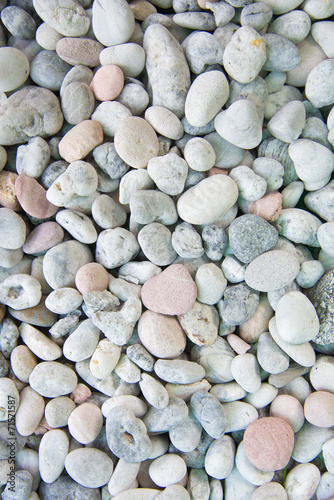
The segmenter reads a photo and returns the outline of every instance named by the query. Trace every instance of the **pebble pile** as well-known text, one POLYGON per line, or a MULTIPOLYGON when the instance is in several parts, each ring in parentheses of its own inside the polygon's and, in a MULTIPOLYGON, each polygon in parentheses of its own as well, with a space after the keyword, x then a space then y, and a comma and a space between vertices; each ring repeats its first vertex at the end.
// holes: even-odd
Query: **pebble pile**
POLYGON ((334 293, 334 1, 329 0, 0 0, 0 492, 2 500, 272 500, 334 500, 334 293))

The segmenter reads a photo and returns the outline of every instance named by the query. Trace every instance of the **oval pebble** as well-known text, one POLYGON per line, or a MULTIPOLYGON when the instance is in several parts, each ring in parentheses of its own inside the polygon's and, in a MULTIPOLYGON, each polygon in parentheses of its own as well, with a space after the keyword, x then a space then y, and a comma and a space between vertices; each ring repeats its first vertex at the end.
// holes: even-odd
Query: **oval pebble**
POLYGON ((134 29, 134 15, 130 7, 127 2, 123 0, 121 1, 112 0, 111 2, 104 0, 102 2, 93 2, 92 15, 92 25, 94 33, 99 42, 107 47, 127 42, 130 38, 134 29))
POLYGON ((286 394, 279 394, 272 402, 270 406, 270 417, 278 417, 282 418, 288 422, 292 428, 295 434, 300 430, 304 423, 304 415, 303 408, 300 402, 294 397, 290 395, 286 394))
POLYGON ((26 254, 35 254, 42 253, 62 242, 64 236, 64 232, 60 225, 53 221, 49 221, 43 223, 39 225, 30 232, 26 239, 22 248, 26 254))
POLYGON ((101 411, 97 406, 92 403, 87 403, 87 402, 80 405, 72 411, 68 419, 68 428, 70 433, 79 443, 86 444, 91 443, 98 435, 102 428, 103 418, 101 411))
POLYGON ((89 448, 85 447, 83 448, 79 448, 72 451, 66 456, 65 463, 65 469, 71 478, 78 483, 87 488, 97 488, 106 484, 110 479, 113 469, 113 463, 109 456, 104 452, 96 448, 89 448))
POLYGON ((34 354, 44 361, 53 361, 61 357, 62 353, 61 347, 59 346, 43 333, 34 327, 28 324, 23 322, 19 328, 20 335, 23 341, 34 354))
POLYGON ((48 362, 42 362, 38 364, 30 374, 29 381, 30 386, 39 394, 45 397, 53 398, 71 393, 77 385, 77 376, 73 370, 59 362, 53 361, 48 362))
POLYGON ((289 499, 290 498, 312 498, 315 492, 320 481, 320 471, 316 465, 310 463, 308 464, 300 464, 291 469, 287 475, 285 481, 285 488, 289 499))
POLYGON ((288 500, 287 494, 285 490, 282 485, 276 482, 271 481, 271 482, 262 485, 257 488, 251 495, 250 500, 288 500))
POLYGON ((198 391, 191 397, 190 406, 193 413, 202 425, 204 430, 212 437, 215 439, 220 439, 225 432, 226 424, 226 416, 223 407, 215 396, 205 391, 198 391))
POLYGON ((61 101, 61 105, 62 111, 67 122, 73 125, 77 125, 81 122, 90 118, 94 110, 95 101, 94 96, 89 86, 83 82, 70 82, 65 89, 61 101))
POLYGON ((34 390, 28 385, 21 391, 20 396, 20 405, 16 413, 15 424, 18 431, 20 435, 25 436, 29 436, 35 432, 43 416, 45 403, 43 397, 34 390))
POLYGON ((6 92, 14 90, 24 84, 29 75, 30 67, 29 60, 23 52, 13 47, 0 47, 0 66, 2 69, 0 75, 1 82, 0 85, 0 92, 6 92))
POLYGON ((76 309, 80 306, 83 300, 82 296, 76 289, 68 287, 62 287, 55 290, 48 295, 45 302, 48 309, 53 312, 57 314, 66 314, 70 313, 76 309))
POLYGON ((183 479, 186 474, 187 470, 186 464, 182 458, 175 454, 170 453, 157 458, 150 464, 149 470, 149 474, 154 483, 161 487, 166 487, 172 484, 177 483, 183 479))
POLYGON ((0 302, 18 311, 24 310, 28 308, 32 308, 40 303, 42 296, 41 285, 37 279, 31 276, 24 274, 15 274, 5 279, 0 285, 0 302))
POLYGON ((65 432, 59 429, 53 429, 48 432, 42 437, 39 448, 39 470, 42 480, 46 483, 52 483, 57 480, 64 468, 65 460, 69 450, 69 439, 65 432))
POLYGON ((79 65, 86 65, 90 67, 94 67, 99 65, 99 55, 104 47, 97 41, 86 38, 63 37, 56 43, 56 51, 59 57, 72 66, 79 65))
POLYGON ((91 120, 83 120, 68 131, 64 136, 59 143, 59 153, 61 157, 70 163, 80 160, 86 157, 88 153, 103 142, 103 130, 101 126, 97 121, 91 120))
POLYGON ((334 412, 333 410, 334 400, 334 394, 330 393, 326 391, 318 391, 310 394, 306 399, 304 405, 304 410, 305 418, 313 425, 321 427, 331 427, 334 425, 332 424, 334 412))
POLYGON ((45 409, 45 417, 46 421, 51 428, 57 428, 66 426, 68 422, 68 419, 71 413, 75 408, 75 404, 70 397, 64 396, 60 396, 52 399, 46 404, 45 409))

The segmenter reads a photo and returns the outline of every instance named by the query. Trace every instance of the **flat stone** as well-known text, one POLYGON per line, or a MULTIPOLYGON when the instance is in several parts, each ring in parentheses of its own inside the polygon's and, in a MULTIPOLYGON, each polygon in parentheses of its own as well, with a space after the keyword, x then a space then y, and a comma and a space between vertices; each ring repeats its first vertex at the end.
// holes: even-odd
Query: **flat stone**
POLYGON ((49 362, 42 362, 37 365, 32 372, 29 378, 30 386, 39 394, 49 398, 53 398, 71 393, 75 388, 77 384, 77 377, 74 371, 66 366, 58 362, 53 361, 49 362))
POLYGON ((39 448, 39 470, 42 480, 47 483, 52 483, 58 479, 64 468, 65 460, 69 450, 69 440, 67 434, 61 430, 56 429, 49 431, 43 435, 39 448))
POLYGON ((283 418, 285 420, 290 424, 295 433, 299 431, 302 427, 304 423, 304 411, 302 406, 298 399, 293 396, 286 394, 279 394, 272 402, 270 406, 270 416, 283 418))
POLYGON ((100 408, 92 403, 84 402, 72 411, 68 419, 68 426, 70 434, 80 443, 85 444, 90 443, 96 439, 102 428, 103 418, 100 408))
POLYGON ((148 224, 141 229, 138 234, 138 243, 146 258, 156 265, 161 266, 166 266, 172 264, 178 256, 172 245, 172 235, 170 230, 162 224, 155 222, 152 223, 148 224))
POLYGON ((77 210, 66 209, 57 212, 56 219, 57 223, 61 226, 76 240, 80 242, 88 245, 96 242, 98 236, 95 228, 92 221, 88 216, 77 210))
POLYGON ((167 432, 178 425, 185 421, 188 415, 188 408, 186 404, 182 399, 175 397, 171 397, 168 404, 165 408, 161 409, 157 409, 153 407, 149 409, 143 418, 143 421, 146 426, 149 433, 153 433, 157 432, 160 433, 167 432))
POLYGON ((177 221, 177 214, 175 205, 171 197, 164 193, 158 190, 138 190, 133 193, 130 199, 130 209, 132 218, 139 224, 145 225, 155 222, 167 225, 167 226, 173 224, 177 221))
POLYGON ((87 120, 91 117, 94 110, 95 101, 93 93, 88 85, 82 82, 70 82, 65 89, 61 101, 61 105, 65 120, 72 125, 77 125, 82 121, 87 120))
POLYGON ((332 59, 327 59, 321 62, 311 70, 307 77, 305 88, 306 96, 315 107, 321 107, 332 104, 334 101, 334 97, 331 82, 333 81, 334 73, 334 67, 332 59))
POLYGON ((171 383, 180 384, 185 384, 192 383, 196 382, 200 380, 205 376, 205 372, 204 368, 196 363, 190 361, 178 360, 163 360, 161 359, 155 362, 154 369, 155 372, 161 380, 171 383))
POLYGON ((68 422, 68 419, 71 413, 75 408, 75 404, 72 399, 67 396, 60 396, 52 399, 46 404, 45 409, 45 418, 49 426, 53 428, 58 428, 66 426, 68 422))
POLYGON ((258 344, 257 357, 259 363, 262 368, 269 373, 274 374, 278 374, 283 372, 288 369, 289 365, 289 358, 287 354, 278 346, 271 336, 269 332, 263 332, 260 336, 258 340, 258 344))
POLYGON ((92 448, 82 447, 69 452, 65 460, 65 468, 70 477, 78 483, 87 488, 98 488, 107 484, 111 476, 113 469, 113 463, 109 456, 104 452, 96 448, 92 448))
POLYGON ((258 292, 249 287, 246 283, 242 283, 234 285, 228 285, 225 290, 223 298, 218 304, 218 309, 223 322, 230 325, 241 325, 250 319, 255 313, 259 303, 259 296, 258 292))
POLYGON ((223 407, 215 396, 205 391, 199 391, 191 397, 190 406, 195 416, 200 422, 207 433, 215 439, 220 439, 225 432, 226 424, 226 416, 223 407))
POLYGON ((83 38, 63 37, 56 43, 56 52, 66 63, 73 65, 86 65, 90 67, 94 67, 99 65, 99 54, 104 49, 103 45, 96 41, 88 38, 83 38))
POLYGON ((277 34, 289 39, 296 44, 302 41, 308 34, 311 28, 311 21, 309 15, 305 12, 299 10, 295 11, 293 10, 285 14, 274 20, 270 25, 268 32, 277 34))
POLYGON ((35 33, 36 29, 36 24, 34 20, 30 14, 25 10, 18 6, 14 5, 3 8, 1 12, 1 19, 3 23, 10 33, 14 36, 21 39, 30 39, 34 38, 35 33))
POLYGON ((254 354, 246 353, 247 354, 238 355, 233 358, 231 365, 231 371, 234 378, 239 385, 245 390, 249 393, 253 393, 259 390, 261 385, 260 367, 254 354))
POLYGON ((67 132, 61 140, 59 144, 59 152, 62 158, 63 158, 70 163, 79 160, 81 160, 86 157, 88 153, 103 142, 103 131, 101 125, 97 122, 93 120, 84 120, 67 132))
POLYGON ((30 72, 30 76, 34 83, 53 91, 59 91, 64 77, 71 68, 69 64, 68 64, 59 57, 55 51, 41 50, 31 62, 30 72))
POLYGON ((25 436, 29 436, 35 432, 43 416, 45 403, 43 397, 34 390, 28 385, 21 391, 20 396, 20 404, 19 408, 16 413, 15 424, 18 431, 20 435, 25 436))
POLYGON ((284 36, 271 33, 263 34, 263 41, 265 42, 266 52, 266 60, 262 68, 269 71, 289 71, 297 67, 300 62, 301 58, 298 48, 294 43, 284 36))
POLYGON ((13 408, 11 411, 11 413, 16 413, 19 407, 20 397, 16 386, 12 380, 6 377, 2 377, 0 381, 0 398, 2 406, 1 405, 0 422, 8 421, 9 417, 11 416, 8 408, 8 401, 10 401, 13 408))
POLYGON ((58 207, 49 202, 46 197, 46 192, 42 186, 33 178, 20 174, 15 181, 15 193, 20 204, 24 211, 33 217, 41 219, 46 219, 53 216, 58 211, 58 207))
POLYGON ((76 309, 81 305, 83 299, 81 294, 75 289, 70 287, 60 287, 49 294, 46 299, 46 305, 49 310, 57 314, 62 314, 64 315, 70 313, 76 309))

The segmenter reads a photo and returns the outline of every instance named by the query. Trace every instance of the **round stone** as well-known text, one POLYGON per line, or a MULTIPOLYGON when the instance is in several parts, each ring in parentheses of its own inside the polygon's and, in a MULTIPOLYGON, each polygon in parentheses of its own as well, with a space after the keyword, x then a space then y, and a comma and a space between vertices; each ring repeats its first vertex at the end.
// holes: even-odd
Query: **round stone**
POLYGON ((290 425, 295 433, 300 430, 304 423, 304 413, 303 408, 301 404, 298 399, 291 395, 285 394, 279 394, 273 401, 270 406, 270 417, 278 417, 283 419, 287 421, 290 425))
POLYGON ((138 243, 134 235, 126 229, 118 227, 114 229, 106 229, 99 234, 96 245, 96 261, 107 269, 112 269, 120 266, 130 261, 138 253, 139 247, 138 243))
POLYGON ((304 412, 306 420, 313 425, 320 427, 332 427, 334 418, 334 394, 326 391, 317 391, 310 394, 306 399, 304 405, 304 412))
POLYGON ((121 158, 133 168, 142 168, 146 167, 149 160, 158 155, 159 149, 159 144, 158 139, 154 130, 148 122, 142 118, 136 117, 127 117, 122 120, 116 130, 114 140, 116 151, 121 158))
POLYGON ((159 358, 173 358, 180 355, 184 350, 186 346, 186 337, 183 330, 175 317, 168 316, 149 311, 145 311, 142 315, 138 323, 138 335, 143 345, 150 353, 159 358))
POLYGON ((155 484, 161 487, 166 487, 173 484, 177 483, 183 479, 187 472, 187 467, 185 461, 181 457, 177 455, 172 453, 167 454, 162 456, 155 459, 151 464, 149 468, 149 475, 155 484))
POLYGON ((188 141, 185 147, 184 152, 184 157, 188 164, 190 168, 196 171, 207 171, 211 169, 215 165, 216 157, 215 151, 212 145, 205 139, 201 137, 194 137, 188 141))
POLYGON ((95 102, 94 95, 89 86, 82 82, 72 82, 67 85, 61 99, 61 105, 65 120, 72 125, 76 125, 85 120, 90 118, 94 110, 95 102))
POLYGON ((97 40, 107 47, 125 43, 129 40, 133 32, 135 23, 134 15, 128 3, 124 0, 118 1, 114 0, 110 1, 106 0, 101 0, 103 1, 93 3, 92 14, 92 27, 97 40))
POLYGON ((148 123, 152 126, 157 133, 166 137, 176 140, 180 139, 183 135, 183 127, 181 122, 177 116, 173 112, 168 109, 161 106, 150 106, 145 112, 145 118, 148 123))
POLYGON ((74 371, 68 367, 56 361, 49 362, 42 362, 37 365, 31 373, 29 380, 30 386, 39 394, 48 398, 53 398, 71 393, 75 388, 77 384, 77 377, 74 371))
POLYGON ((80 293, 95 291, 102 291, 107 289, 109 282, 109 275, 105 268, 101 264, 95 263, 88 263, 80 268, 76 274, 75 279, 76 286, 80 293))
POLYGON ((300 497, 308 498, 312 498, 317 490, 317 487, 320 481, 321 475, 320 471, 318 467, 312 463, 304 463, 296 466, 291 469, 287 475, 285 479, 285 488, 288 498, 302 498, 300 497))
POLYGON ((14 274, 7 277, 0 285, 0 302, 8 306, 17 311, 23 310, 37 306, 40 302, 42 297, 41 285, 37 279, 29 275, 23 274, 14 274))
POLYGON ((294 432, 290 425, 283 419, 276 417, 265 417, 254 421, 250 424, 245 431, 243 440, 245 452, 247 457, 253 465, 262 471, 273 471, 283 469, 288 463, 290 459, 294 444, 294 432))
POLYGON ((94 94, 95 98, 101 101, 110 101, 116 99, 122 91, 124 84, 124 76, 122 71, 117 65, 109 64, 98 69, 94 76, 90 85, 90 87, 94 94))
POLYGON ((30 67, 29 60, 23 52, 13 47, 0 47, 0 92, 8 92, 16 89, 25 83, 29 75, 30 67))
POLYGON ((53 91, 59 91, 63 80, 66 74, 72 67, 60 58, 55 51, 50 51, 44 49, 37 54, 31 63, 30 74, 31 79, 38 85, 53 91))
MULTIPOLYGON (((100 54, 100 62, 103 66, 109 64, 114 64, 120 67, 126 77, 137 77, 143 70, 145 66, 145 52, 139 44, 130 42, 131 43, 125 43, 119 44, 105 48, 103 50, 100 54)), ((133 9, 135 4, 131 4, 133 9)))
POLYGON ((109 480, 113 471, 113 463, 110 457, 104 452, 96 448, 83 447, 73 450, 66 456, 65 463, 65 468, 69 476, 78 483, 87 488, 98 488, 105 485, 109 480))
POLYGON ((146 258, 154 264, 158 266, 166 266, 172 264, 177 257, 177 254, 172 245, 172 235, 170 230, 162 224, 153 222, 155 223, 148 224, 141 229, 138 234, 138 242, 146 258))
POLYGON ((26 226, 22 218, 16 213, 12 209, 6 208, 0 208, 0 225, 2 238, 1 239, 1 246, 2 248, 14 250, 20 248, 24 243, 26 236, 26 226))
POLYGON ((68 314, 80 307, 83 299, 82 296, 76 289, 68 287, 62 287, 55 290, 48 295, 45 302, 46 305, 49 310, 57 314, 68 314))
POLYGON ((64 396, 60 396, 52 399, 46 404, 45 409, 45 418, 48 424, 52 428, 57 428, 66 426, 68 422, 68 419, 71 413, 75 408, 75 404, 70 397, 64 396))
POLYGON ((99 407, 92 403, 82 403, 75 409, 71 413, 68 419, 68 428, 70 433, 79 443, 86 444, 90 443, 96 439, 102 428, 103 420, 102 412, 99 407))
POLYGON ((280 500, 288 500, 287 494, 283 486, 276 482, 271 481, 271 482, 262 485, 257 488, 251 495, 250 500, 267 500, 271 499, 280 500))
POLYGON ((327 59, 321 62, 311 70, 307 77, 305 88, 306 96, 315 107, 321 107, 332 104, 334 101, 333 83, 334 79, 334 63, 333 59, 327 59))
POLYGON ((60 58, 69 64, 74 65, 86 65, 91 67, 95 67, 99 65, 99 55, 104 47, 98 42, 89 38, 82 38, 64 37, 59 40, 56 45, 56 51, 60 58))
POLYGON ((27 254, 35 254, 42 253, 62 242, 64 236, 64 232, 60 225, 53 221, 49 221, 41 224, 36 227, 29 234, 25 241, 23 247, 23 251, 27 254))

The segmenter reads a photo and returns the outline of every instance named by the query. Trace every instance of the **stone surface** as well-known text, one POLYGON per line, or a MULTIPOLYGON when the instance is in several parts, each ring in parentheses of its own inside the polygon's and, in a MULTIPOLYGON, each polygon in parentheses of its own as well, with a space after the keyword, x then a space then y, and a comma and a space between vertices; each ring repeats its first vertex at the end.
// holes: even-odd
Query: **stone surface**
POLYGON ((71 478, 78 483, 87 488, 97 488, 106 484, 110 478, 113 470, 113 462, 106 453, 96 448, 89 448, 79 448, 72 451, 66 456, 65 463, 65 469, 71 478))
POLYGON ((313 340, 320 345, 325 345, 333 343, 334 336, 333 326, 331 321, 331 317, 333 308, 331 290, 332 290, 334 275, 334 271, 329 271, 321 278, 315 286, 310 289, 308 296, 315 308, 320 322, 320 330, 318 336, 313 340))
POLYGON ((23 52, 13 47, 0 47, 0 62, 2 70, 0 74, 1 79, 0 90, 2 92, 6 92, 14 90, 21 86, 27 79, 29 75, 30 67, 29 61, 23 52))

